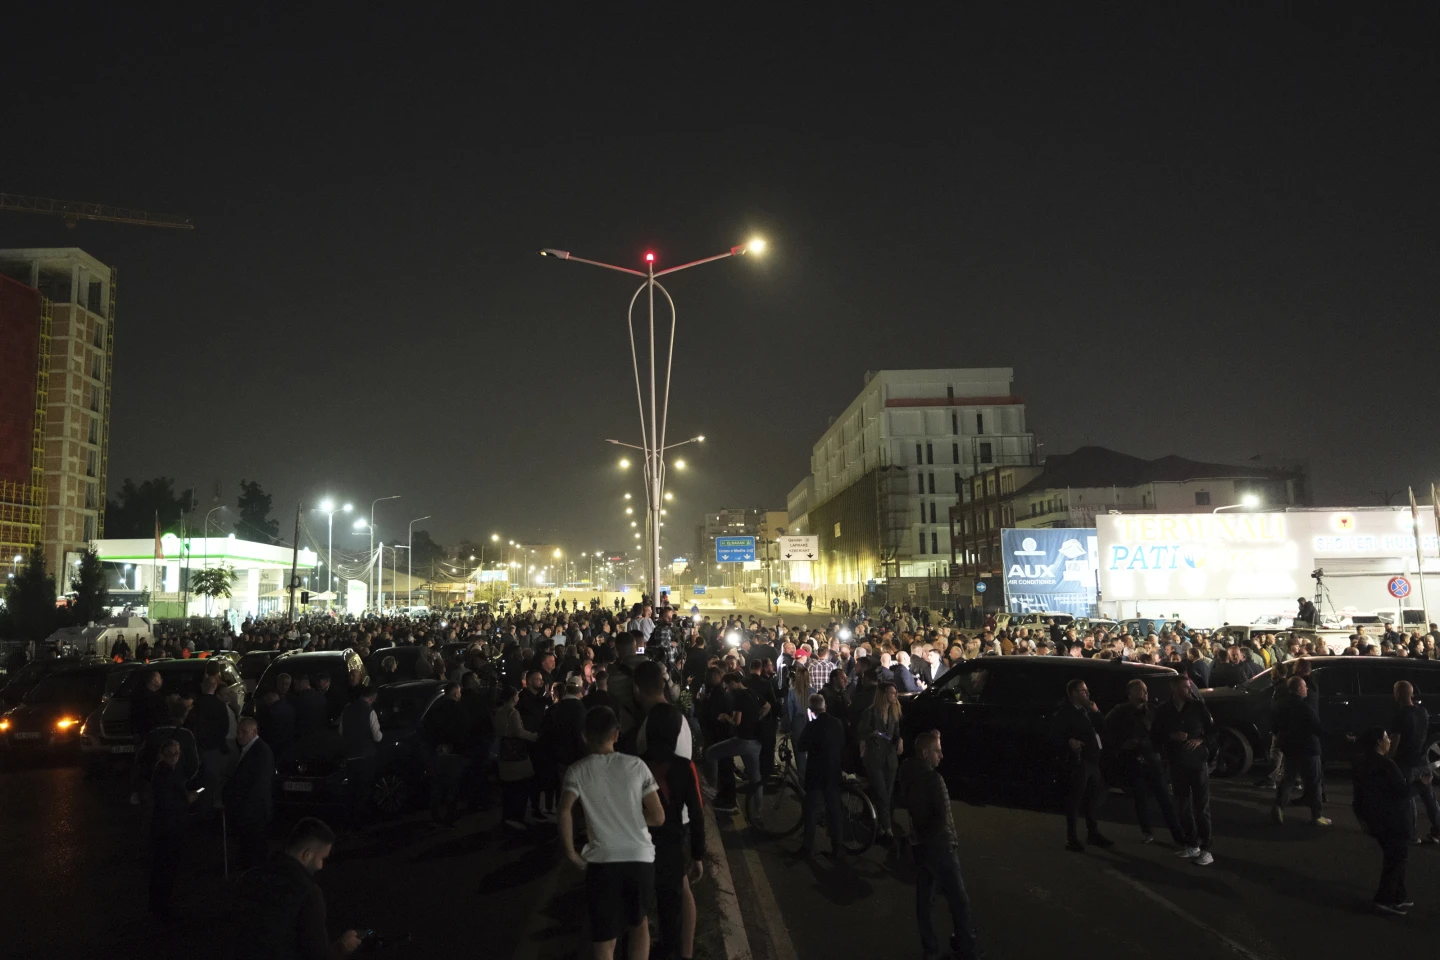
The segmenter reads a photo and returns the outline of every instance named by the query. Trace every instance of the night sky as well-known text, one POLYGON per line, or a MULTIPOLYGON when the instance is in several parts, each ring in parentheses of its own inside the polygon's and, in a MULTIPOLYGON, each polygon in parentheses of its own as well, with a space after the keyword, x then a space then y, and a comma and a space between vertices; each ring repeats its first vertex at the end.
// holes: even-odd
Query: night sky
POLYGON ((633 542, 619 509, 626 483, 604 438, 639 441, 623 309, 634 286, 624 277, 536 256, 545 245, 633 266, 652 248, 663 266, 720 252, 756 233, 771 242, 766 258, 728 260, 671 278, 680 322, 670 439, 704 433, 709 441, 672 480, 678 529, 666 553, 689 553, 699 512, 732 505, 783 508, 821 431, 857 392, 866 369, 1009 365, 1044 454, 1094 442, 1142 456, 1307 458, 1319 503, 1378 503, 1375 491, 1440 480, 1434 364, 1440 299, 1439 18, 1435 4, 1286 5, 1291 10, 1202 12, 1199 4, 1093 4, 927 5, 930 16, 847 5, 724 4, 703 21, 684 3, 617 18, 608 4, 314 6, 202 5, 140 21, 119 3, 23 26, 7 15, 0 190, 153 209, 193 217, 194 233, 3 214, 0 246, 78 245, 120 268, 110 484, 162 474, 232 500, 242 475, 273 489, 284 529, 297 499, 405 497, 380 509, 385 540, 418 515, 442 543, 490 534, 607 551, 633 542))

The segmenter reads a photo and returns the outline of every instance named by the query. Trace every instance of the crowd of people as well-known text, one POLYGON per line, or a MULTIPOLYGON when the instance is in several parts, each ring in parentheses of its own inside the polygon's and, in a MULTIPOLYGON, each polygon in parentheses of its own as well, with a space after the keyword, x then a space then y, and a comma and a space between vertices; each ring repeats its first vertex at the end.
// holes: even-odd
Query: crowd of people
MULTIPOLYGON (((589 928, 596 956, 610 956, 622 941, 632 957, 650 956, 647 910, 653 903, 660 933, 658 956, 692 956, 696 908, 690 886, 704 872, 703 804, 738 813, 735 757, 755 791, 775 770, 777 736, 790 736, 807 805, 801 855, 813 855, 820 819, 834 832, 842 776, 860 777, 875 807, 881 843, 896 843, 898 809, 909 811, 902 831, 918 869, 917 913, 927 954, 940 955, 930 913, 936 891, 950 903, 955 956, 974 956, 976 936, 960 870, 938 733, 922 733, 907 746, 900 732, 900 696, 932 688, 965 659, 994 656, 1070 656, 1172 665, 1187 678, 1157 707, 1136 679, 1127 702, 1101 717, 1080 680, 1072 684, 1051 730, 1069 786, 1067 848, 1111 845, 1098 829, 1095 811, 1105 792, 1099 760, 1106 751, 1117 753, 1145 841, 1151 842, 1149 807, 1154 801, 1182 856, 1202 866, 1213 862, 1207 769, 1216 731, 1196 688, 1240 684, 1275 665, 1277 747, 1267 781, 1277 790, 1272 813, 1279 820, 1298 781, 1317 825, 1325 826, 1314 687, 1307 682, 1312 643, 1253 632, 1241 644, 1183 626, 1145 636, 1060 624, 961 627, 924 609, 841 607, 817 626, 678 610, 662 595, 659 603, 532 604, 505 612, 479 608, 417 617, 305 618, 295 623, 247 620, 234 636, 222 629, 167 630, 120 657, 205 655, 214 650, 353 650, 369 667, 341 679, 349 687, 338 721, 354 793, 340 824, 347 830, 364 826, 374 744, 381 735, 373 706, 378 686, 419 676, 442 681, 442 694, 425 719, 432 818, 441 830, 453 825, 461 807, 484 808, 498 795, 504 828, 526 839, 542 824, 557 823, 563 853, 585 872, 589 928), (401 677, 394 657, 371 654, 395 646, 420 648, 410 675, 401 677)), ((301 936, 316 944, 316 909, 300 909, 315 896, 286 857, 318 869, 333 838, 327 825, 306 822, 279 853, 280 875, 267 854, 274 757, 267 742, 286 738, 276 723, 325 702, 325 692, 301 687, 274 691, 240 717, 207 682, 199 697, 166 697, 146 680, 136 770, 152 796, 153 909, 163 916, 183 844, 183 826, 208 790, 233 822, 243 887, 262 899, 279 886, 289 890, 294 922, 264 925, 259 936, 301 936), (239 756, 225 756, 227 732, 239 756)), ((1385 877, 1375 902, 1391 912, 1406 910, 1402 874, 1414 819, 1401 816, 1413 796, 1425 797, 1433 828, 1425 842, 1440 842, 1440 815, 1416 749, 1425 720, 1397 686, 1397 723, 1381 738, 1367 731, 1357 775, 1356 812, 1385 850, 1385 877)), ((1434 657, 1433 637, 1367 639, 1362 629, 1350 643, 1354 655, 1434 657)), ((342 952, 359 941, 349 931, 325 949, 342 952)), ((845 856, 832 834, 829 855, 845 856)))

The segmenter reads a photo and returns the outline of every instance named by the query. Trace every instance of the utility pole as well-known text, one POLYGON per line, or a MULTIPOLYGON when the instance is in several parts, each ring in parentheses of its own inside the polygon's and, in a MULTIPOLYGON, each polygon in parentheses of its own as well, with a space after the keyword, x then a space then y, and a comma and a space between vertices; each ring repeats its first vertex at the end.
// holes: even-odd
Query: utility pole
POLYGON ((289 583, 289 593, 287 621, 293 626, 295 619, 295 595, 298 582, 298 549, 300 532, 301 504, 297 503, 292 554, 292 565, 289 583))

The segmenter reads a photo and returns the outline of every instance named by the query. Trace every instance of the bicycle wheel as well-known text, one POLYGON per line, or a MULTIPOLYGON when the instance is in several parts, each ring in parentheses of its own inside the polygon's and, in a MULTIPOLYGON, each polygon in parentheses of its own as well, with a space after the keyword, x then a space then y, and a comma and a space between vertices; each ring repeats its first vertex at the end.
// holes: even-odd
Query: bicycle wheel
POLYGON ((785 778, 773 777, 764 783, 763 791, 752 789, 747 798, 746 815, 749 822, 756 831, 769 838, 778 839, 790 836, 800 830, 804 822, 803 795, 795 781, 785 778))
POLYGON ((860 855, 867 851, 875 842, 878 831, 878 820, 872 803, 862 787, 856 783, 847 783, 842 790, 841 799, 845 820, 842 839, 842 844, 846 852, 851 855, 860 855))

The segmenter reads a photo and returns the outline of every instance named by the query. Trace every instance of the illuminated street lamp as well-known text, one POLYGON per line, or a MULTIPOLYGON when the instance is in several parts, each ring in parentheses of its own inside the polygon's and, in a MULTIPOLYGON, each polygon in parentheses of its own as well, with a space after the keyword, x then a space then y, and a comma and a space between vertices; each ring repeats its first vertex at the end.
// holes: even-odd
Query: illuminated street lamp
POLYGON ((1261 505, 1260 497, 1253 493, 1246 493, 1241 498, 1239 503, 1217 507, 1212 510, 1212 514, 1226 510, 1239 509, 1254 509, 1261 505))
MULTIPOLYGON (((320 509, 327 514, 327 557, 326 562, 328 571, 329 589, 333 590, 335 586, 335 579, 333 559, 333 517, 336 512, 350 512, 354 509, 352 504, 346 503, 337 510, 332 500, 327 498, 320 505, 320 509)), ((357 521, 357 525, 362 521, 357 521)))
MULTIPOLYGON (((635 290, 627 309, 627 320, 642 431, 641 451, 644 457, 647 506, 652 517, 657 518, 665 479, 663 457, 673 365, 676 319, 675 303, 664 286, 657 281, 659 277, 718 260, 748 254, 760 255, 767 245, 763 239, 753 237, 749 242, 733 247, 727 252, 661 270, 656 269, 654 252, 647 252, 644 257, 645 269, 639 270, 573 256, 569 251, 547 248, 540 251, 540 255, 564 260, 572 260, 641 278, 644 282, 635 290), (647 294, 649 340, 649 397, 648 414, 641 386, 640 358, 635 346, 633 310, 642 292, 647 294), (663 401, 659 395, 656 372, 655 297, 657 288, 665 298, 671 313, 670 335, 668 339, 663 401)), ((657 603, 660 580, 660 536, 658 523, 650 523, 649 566, 651 596, 657 603)))

